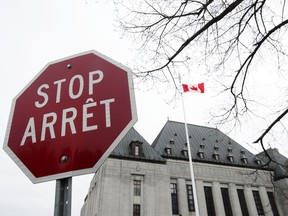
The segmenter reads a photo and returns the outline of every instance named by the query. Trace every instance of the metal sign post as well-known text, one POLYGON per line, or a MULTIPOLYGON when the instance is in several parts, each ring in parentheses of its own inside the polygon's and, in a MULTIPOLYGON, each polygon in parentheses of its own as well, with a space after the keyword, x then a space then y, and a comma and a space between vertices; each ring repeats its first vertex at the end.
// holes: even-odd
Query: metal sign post
POLYGON ((55 200, 54 211, 54 216, 71 216, 71 210, 72 190, 72 177, 67 177, 69 178, 60 179, 56 180, 55 200))

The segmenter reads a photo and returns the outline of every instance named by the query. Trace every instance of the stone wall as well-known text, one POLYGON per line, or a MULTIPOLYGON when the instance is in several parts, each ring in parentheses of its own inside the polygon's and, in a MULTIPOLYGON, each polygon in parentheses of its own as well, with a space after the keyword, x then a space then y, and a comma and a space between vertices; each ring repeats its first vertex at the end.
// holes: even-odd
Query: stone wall
MULTIPOLYGON (((186 185, 191 183, 191 178, 189 164, 187 161, 167 160, 167 164, 148 163, 146 162, 108 158, 96 174, 91 182, 89 191, 81 212, 81 216, 133 216, 133 204, 141 205, 141 216, 172 216, 170 183, 176 183, 178 199, 179 215, 186 216, 194 216, 195 212, 189 212, 186 189, 186 185), (134 196, 133 191, 133 184, 134 180, 141 182, 141 196, 134 196)), ((234 216, 242 216, 237 189, 243 190, 250 215, 258 215, 252 192, 258 190, 266 216, 273 216, 267 193, 267 191, 274 191, 274 186, 271 181, 271 174, 267 171, 238 167, 217 165, 217 164, 194 163, 193 166, 195 175, 195 179, 198 203, 201 216, 207 216, 206 201, 205 199, 204 186, 211 187, 213 194, 215 210, 217 216, 221 216, 225 215, 221 192, 221 188, 227 188, 229 193, 230 200, 234 216)), ((281 206, 288 206, 287 199, 281 198, 279 194, 276 202, 281 216, 284 216, 281 206)), ((288 182, 285 180, 279 183, 279 187, 284 187, 288 188, 288 182)), ((284 212, 288 212, 286 208, 284 212)), ((285 192, 287 196, 288 191, 285 192)))

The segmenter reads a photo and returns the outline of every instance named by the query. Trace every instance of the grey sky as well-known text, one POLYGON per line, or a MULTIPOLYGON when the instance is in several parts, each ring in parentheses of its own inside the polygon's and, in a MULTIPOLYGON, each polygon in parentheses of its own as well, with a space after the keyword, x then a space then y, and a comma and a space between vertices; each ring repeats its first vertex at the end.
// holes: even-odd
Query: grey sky
MULTIPOLYGON (((0 122, 0 139, 2 143, 0 153, 0 170, 1 174, 0 183, 0 201, 1 215, 10 216, 49 216, 53 215, 54 207, 55 181, 37 184, 32 184, 29 180, 6 154, 2 149, 12 100, 48 62, 93 49, 127 66, 132 60, 133 50, 128 40, 120 39, 120 35, 113 28, 113 9, 112 4, 86 0, 39 1, 35 0, 22 1, 18 0, 12 1, 0 0, 0 24, 1 28, 0 41, 0 65, 2 78, 0 80, 0 99, 1 103, 0 122)), ((178 121, 183 121, 183 117, 181 101, 166 103, 169 99, 165 100, 166 94, 157 94, 157 89, 149 92, 136 90, 136 98, 138 117, 138 121, 135 126, 148 142, 151 143, 168 118, 178 121)), ((208 115, 208 109, 214 101, 208 88, 206 94, 185 95, 187 118, 188 123, 204 125, 203 121, 208 115)), ((72 216, 79 215, 83 200, 88 190, 92 174, 84 176, 73 177, 72 216)), ((237 135, 235 132, 236 141, 243 141, 237 139, 237 135)), ((252 151, 257 149, 253 149, 246 147, 252 151)))

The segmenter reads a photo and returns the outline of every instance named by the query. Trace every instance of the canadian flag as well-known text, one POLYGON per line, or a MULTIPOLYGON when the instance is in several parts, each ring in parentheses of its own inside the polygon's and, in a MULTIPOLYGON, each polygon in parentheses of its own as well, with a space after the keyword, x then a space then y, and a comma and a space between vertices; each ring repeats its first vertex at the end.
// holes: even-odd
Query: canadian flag
POLYGON ((183 92, 195 92, 204 93, 204 83, 200 83, 198 84, 182 84, 183 90, 183 92))

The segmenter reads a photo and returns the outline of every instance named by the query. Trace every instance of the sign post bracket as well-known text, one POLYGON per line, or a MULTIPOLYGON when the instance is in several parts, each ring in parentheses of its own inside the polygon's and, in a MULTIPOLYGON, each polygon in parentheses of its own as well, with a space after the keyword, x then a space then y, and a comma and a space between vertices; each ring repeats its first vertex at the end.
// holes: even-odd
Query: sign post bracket
POLYGON ((71 210, 72 190, 72 177, 67 177, 69 178, 57 179, 56 182, 55 198, 54 211, 54 216, 71 216, 71 210))

